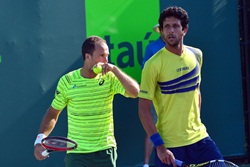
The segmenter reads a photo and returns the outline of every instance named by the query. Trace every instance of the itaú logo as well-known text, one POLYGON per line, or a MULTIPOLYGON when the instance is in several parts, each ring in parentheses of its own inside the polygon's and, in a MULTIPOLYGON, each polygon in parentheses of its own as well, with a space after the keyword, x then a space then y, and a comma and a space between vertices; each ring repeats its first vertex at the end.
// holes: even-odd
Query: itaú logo
POLYGON ((146 47, 149 43, 154 41, 155 39, 154 40, 150 39, 152 32, 147 32, 149 33, 146 33, 143 40, 141 41, 137 41, 134 43, 127 41, 112 43, 111 40, 112 37, 108 35, 104 36, 104 40, 105 39, 110 50, 109 62, 113 64, 116 64, 118 67, 123 68, 130 67, 141 66, 144 54, 146 47), (112 53, 114 50, 115 54, 113 56, 112 53), (112 57, 116 57, 115 59, 112 57))

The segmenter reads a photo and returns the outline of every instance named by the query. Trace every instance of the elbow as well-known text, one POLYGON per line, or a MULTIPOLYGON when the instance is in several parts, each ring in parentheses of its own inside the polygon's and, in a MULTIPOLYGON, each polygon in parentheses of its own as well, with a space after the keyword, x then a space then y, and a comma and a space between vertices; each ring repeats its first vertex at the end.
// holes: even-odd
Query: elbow
POLYGON ((135 88, 134 93, 134 98, 137 98, 139 94, 140 89, 138 84, 135 88))
POLYGON ((130 93, 130 97, 133 98, 137 98, 139 93, 139 91, 134 91, 131 95, 130 93))
POLYGON ((131 97, 133 98, 137 98, 138 97, 138 93, 136 94, 135 94, 131 97))
POLYGON ((133 90, 132 88, 130 92, 128 92, 126 93, 130 96, 129 97, 133 98, 137 98, 139 93, 139 87, 134 87, 133 90))

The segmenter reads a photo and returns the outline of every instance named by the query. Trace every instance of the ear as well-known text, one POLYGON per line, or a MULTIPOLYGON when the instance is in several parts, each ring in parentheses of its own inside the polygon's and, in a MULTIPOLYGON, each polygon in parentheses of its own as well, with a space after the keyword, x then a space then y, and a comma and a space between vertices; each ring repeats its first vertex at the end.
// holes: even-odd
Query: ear
POLYGON ((184 28, 183 32, 183 36, 185 36, 188 30, 188 26, 185 28, 184 28))
POLYGON ((92 56, 88 53, 86 53, 85 56, 85 60, 89 60, 91 57, 92 56))

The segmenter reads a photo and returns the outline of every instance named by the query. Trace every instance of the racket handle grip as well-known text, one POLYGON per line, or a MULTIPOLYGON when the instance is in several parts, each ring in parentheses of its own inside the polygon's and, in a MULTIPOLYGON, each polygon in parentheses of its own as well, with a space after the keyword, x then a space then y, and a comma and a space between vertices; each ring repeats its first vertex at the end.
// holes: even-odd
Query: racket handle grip
POLYGON ((45 157, 49 154, 49 153, 47 149, 45 150, 40 154, 45 157))
POLYGON ((175 159, 175 161, 176 165, 181 167, 183 162, 177 159, 175 159))

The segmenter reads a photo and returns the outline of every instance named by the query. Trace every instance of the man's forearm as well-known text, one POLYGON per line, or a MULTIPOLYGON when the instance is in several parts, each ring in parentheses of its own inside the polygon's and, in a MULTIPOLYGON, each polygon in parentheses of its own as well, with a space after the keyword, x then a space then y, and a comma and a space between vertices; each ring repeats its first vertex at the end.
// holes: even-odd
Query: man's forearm
POLYGON ((112 71, 120 81, 124 87, 126 91, 126 92, 129 96, 134 98, 138 97, 139 90, 139 86, 137 82, 132 78, 126 74, 121 70, 118 67, 114 66, 112 71))

